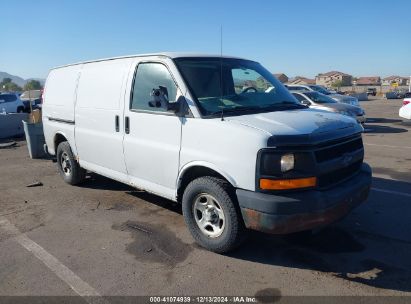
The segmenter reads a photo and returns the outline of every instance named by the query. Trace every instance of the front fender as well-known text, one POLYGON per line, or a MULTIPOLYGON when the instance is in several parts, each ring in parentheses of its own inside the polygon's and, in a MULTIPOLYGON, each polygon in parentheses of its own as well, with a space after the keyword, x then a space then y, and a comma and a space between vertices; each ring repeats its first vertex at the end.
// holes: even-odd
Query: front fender
POLYGON ((187 171, 188 170, 193 167, 198 167, 198 166, 207 168, 212 170, 216 172, 225 178, 233 187, 237 187, 237 183, 233 177, 223 170, 222 170, 216 165, 212 163, 204 161, 191 161, 183 166, 179 171, 179 175, 178 176, 176 185, 176 189, 180 189, 179 188, 182 178, 187 171))

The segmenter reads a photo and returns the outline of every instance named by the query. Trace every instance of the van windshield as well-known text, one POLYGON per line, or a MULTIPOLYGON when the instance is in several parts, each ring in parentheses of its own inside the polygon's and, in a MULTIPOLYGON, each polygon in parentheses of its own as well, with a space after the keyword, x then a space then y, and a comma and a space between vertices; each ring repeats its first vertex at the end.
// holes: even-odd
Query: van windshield
POLYGON ((317 85, 311 85, 310 88, 314 90, 315 91, 316 91, 325 95, 330 95, 331 93, 329 91, 322 87, 317 85))
POLYGON ((202 114, 206 116, 220 114, 236 115, 253 112, 267 112, 279 110, 304 108, 275 77, 258 63, 251 61, 239 59, 211 57, 212 58, 178 58, 174 60, 178 68, 190 90, 202 114))
POLYGON ((322 103, 320 104, 331 103, 336 103, 336 101, 335 101, 330 97, 321 93, 313 91, 309 92, 305 92, 304 94, 316 103, 322 103))

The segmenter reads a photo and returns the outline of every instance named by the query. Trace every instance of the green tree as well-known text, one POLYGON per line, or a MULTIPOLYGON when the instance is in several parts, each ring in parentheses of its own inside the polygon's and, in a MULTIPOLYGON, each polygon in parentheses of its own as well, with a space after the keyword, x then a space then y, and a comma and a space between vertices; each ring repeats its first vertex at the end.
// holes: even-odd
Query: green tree
POLYGON ((10 78, 3 78, 2 82, 0 83, 3 85, 8 84, 6 83, 11 83, 12 81, 12 79, 10 78))
POLYGON ((22 91, 22 88, 16 84, 12 82, 13 81, 9 78, 4 78, 0 83, 0 90, 5 91, 22 91))
POLYGON ((32 90, 41 90, 42 88, 41 83, 39 81, 35 80, 31 80, 29 81, 24 85, 24 89, 25 91, 32 90))
POLYGON ((336 80, 331 86, 334 88, 341 88, 339 87, 343 86, 343 84, 342 80, 336 80))

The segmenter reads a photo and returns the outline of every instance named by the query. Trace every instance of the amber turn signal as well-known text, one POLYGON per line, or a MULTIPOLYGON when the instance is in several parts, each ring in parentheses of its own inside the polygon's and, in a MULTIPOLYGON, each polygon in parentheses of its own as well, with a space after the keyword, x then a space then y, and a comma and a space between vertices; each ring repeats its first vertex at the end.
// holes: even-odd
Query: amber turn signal
POLYGON ((264 179, 260 179, 260 189, 265 190, 285 190, 290 189, 305 188, 312 187, 316 186, 317 181, 317 177, 311 177, 307 178, 293 179, 280 180, 264 179))

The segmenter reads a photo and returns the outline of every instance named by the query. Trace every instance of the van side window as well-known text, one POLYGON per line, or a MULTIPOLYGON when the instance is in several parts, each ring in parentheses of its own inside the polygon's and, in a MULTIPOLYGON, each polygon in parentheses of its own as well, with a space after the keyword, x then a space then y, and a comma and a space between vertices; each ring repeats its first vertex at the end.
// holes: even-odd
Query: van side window
POLYGON ((157 89, 162 86, 167 88, 169 102, 176 102, 177 88, 167 68, 163 64, 157 63, 142 63, 138 65, 133 87, 133 92, 130 109, 165 112, 166 109, 150 107, 148 104, 152 99, 151 93, 153 89, 157 89))

